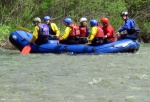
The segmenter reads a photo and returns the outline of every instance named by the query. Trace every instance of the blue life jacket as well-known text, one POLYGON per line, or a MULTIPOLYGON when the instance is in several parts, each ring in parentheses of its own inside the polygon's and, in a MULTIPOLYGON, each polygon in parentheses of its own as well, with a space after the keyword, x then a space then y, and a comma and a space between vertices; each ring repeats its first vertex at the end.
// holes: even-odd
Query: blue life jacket
POLYGON ((38 32, 39 37, 45 36, 43 37, 48 36, 49 36, 49 28, 47 24, 40 24, 39 27, 39 34, 38 32))
POLYGON ((139 33, 140 31, 140 30, 136 22, 133 20, 134 23, 134 27, 133 28, 135 33, 139 33))
POLYGON ((49 38, 49 28, 47 24, 42 24, 38 25, 39 27, 38 37, 37 41, 38 43, 47 42, 49 38))

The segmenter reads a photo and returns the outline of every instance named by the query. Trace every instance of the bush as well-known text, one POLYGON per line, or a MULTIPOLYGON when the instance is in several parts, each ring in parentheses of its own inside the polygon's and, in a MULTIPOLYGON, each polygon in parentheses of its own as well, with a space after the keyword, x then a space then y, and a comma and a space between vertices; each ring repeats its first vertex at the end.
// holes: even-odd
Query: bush
POLYGON ((149 16, 150 14, 148 13, 150 9, 149 5, 150 3, 149 1, 137 0, 114 0, 112 3, 112 0, 93 0, 95 1, 87 0, 26 0, 26 2, 23 1, 25 0, 4 0, 0 2, 0 7, 1 11, 0 16, 1 20, 0 21, 1 24, 0 27, 2 34, 0 38, 1 39, 5 38, 5 36, 9 36, 9 33, 14 30, 16 30, 18 26, 20 26, 25 27, 29 29, 33 29, 32 20, 33 18, 38 16, 42 18, 46 15, 47 15, 51 16, 52 20, 52 22, 54 22, 57 24, 61 31, 63 31, 64 27, 63 22, 63 18, 67 17, 71 17, 74 21, 75 22, 79 23, 79 22, 80 17, 84 17, 83 16, 88 18, 88 20, 93 19, 99 20, 102 17, 108 17, 110 21, 110 24, 114 27, 116 31, 122 26, 124 22, 122 21, 120 16, 120 12, 127 10, 132 18, 136 20, 137 23, 141 29, 142 35, 146 33, 148 37, 150 33, 148 26, 149 26, 150 17, 149 16), (8 26, 3 26, 6 25, 8 26))

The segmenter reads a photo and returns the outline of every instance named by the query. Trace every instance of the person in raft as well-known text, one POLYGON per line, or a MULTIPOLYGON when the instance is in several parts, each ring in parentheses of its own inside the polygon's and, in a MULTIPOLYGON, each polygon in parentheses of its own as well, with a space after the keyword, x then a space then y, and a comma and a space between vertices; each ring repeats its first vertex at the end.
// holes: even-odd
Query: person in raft
POLYGON ((66 25, 66 28, 63 35, 59 38, 59 43, 72 44, 78 44, 79 43, 79 39, 80 35, 79 26, 75 23, 73 23, 71 18, 66 18, 63 20, 65 27, 66 25))
POLYGON ((90 31, 87 25, 87 18, 83 17, 81 18, 80 19, 80 24, 79 28, 80 32, 80 38, 79 42, 80 44, 84 44, 88 42, 87 39, 88 35, 89 37, 90 31))
POLYGON ((104 44, 104 33, 101 27, 99 25, 98 27, 98 22, 94 19, 92 20, 90 20, 91 30, 90 36, 87 38, 88 42, 87 44, 97 45, 101 45, 104 44))
POLYGON ((34 43, 35 41, 36 44, 40 44, 47 43, 49 39, 49 28, 47 24, 43 23, 41 23, 41 19, 38 17, 37 17, 33 19, 33 22, 35 26, 33 33, 33 37, 30 42, 30 43, 34 43))
POLYGON ((101 27, 104 32, 104 43, 110 43, 115 41, 114 30, 114 29, 109 23, 109 22, 108 18, 107 18, 104 17, 100 19, 100 21, 102 25, 101 27))
POLYGON ((130 19, 128 16, 128 12, 127 11, 123 11, 122 13, 121 11, 121 15, 122 19, 126 22, 125 23, 121 28, 121 29, 115 34, 119 36, 118 39, 129 39, 136 40, 138 37, 139 32, 140 32, 139 28, 133 19, 130 19), (121 34, 119 34, 123 31, 126 31, 128 33, 121 34))
POLYGON ((49 35, 50 33, 49 39, 52 40, 57 40, 59 38, 60 34, 60 32, 56 24, 51 22, 51 20, 50 16, 45 16, 44 19, 44 23, 48 25, 49 27, 49 35))

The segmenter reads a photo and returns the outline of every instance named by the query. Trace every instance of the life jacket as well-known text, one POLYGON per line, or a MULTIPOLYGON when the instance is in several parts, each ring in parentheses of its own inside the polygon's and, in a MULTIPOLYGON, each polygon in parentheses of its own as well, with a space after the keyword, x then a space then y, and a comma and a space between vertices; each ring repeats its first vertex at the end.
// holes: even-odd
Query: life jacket
POLYGON ((124 22, 127 22, 127 20, 131 20, 129 21, 134 23, 134 24, 135 25, 130 25, 132 26, 131 29, 127 30, 127 33, 130 34, 138 33, 140 31, 138 26, 136 22, 135 24, 135 22, 133 19, 128 19, 124 22))
POLYGON ((97 26, 98 29, 95 37, 98 38, 104 38, 104 33, 101 27, 97 26))
POLYGON ((72 24, 70 26, 72 30, 71 31, 69 35, 71 37, 80 36, 80 32, 79 27, 76 23, 72 24))
POLYGON ((46 24, 42 24, 38 25, 39 27, 39 33, 37 33, 41 36, 49 36, 49 26, 46 24))
POLYGON ((103 26, 102 25, 103 32, 104 30, 104 35, 107 35, 107 39, 108 38, 114 38, 114 28, 110 25, 109 25, 105 27, 103 26), (109 35, 106 34, 108 34, 109 31, 109 35))
POLYGON ((114 42, 115 41, 114 28, 110 25, 106 26, 102 26, 103 32, 104 30, 104 35, 107 35, 107 38, 105 39, 106 43, 108 41, 114 42))
POLYGON ((87 27, 85 26, 81 26, 79 27, 80 33, 80 37, 86 37, 87 33, 87 27))
POLYGON ((38 40, 42 40, 40 41, 44 40, 47 40, 49 36, 49 26, 46 24, 39 24, 38 27, 39 27, 38 36, 38 40))

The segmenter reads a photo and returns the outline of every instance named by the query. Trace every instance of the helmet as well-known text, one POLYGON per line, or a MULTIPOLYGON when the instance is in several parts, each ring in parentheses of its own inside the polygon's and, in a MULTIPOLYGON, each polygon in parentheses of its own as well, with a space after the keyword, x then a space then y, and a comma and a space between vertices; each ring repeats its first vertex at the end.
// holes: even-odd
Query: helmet
POLYGON ((90 25, 93 26, 97 26, 98 24, 98 22, 97 21, 93 19, 94 20, 90 20, 90 25))
POLYGON ((87 20, 87 18, 83 17, 81 19, 80 17, 80 22, 88 21, 87 20))
POLYGON ((101 21, 103 23, 108 24, 109 21, 108 18, 102 18, 101 21))
POLYGON ((72 24, 72 19, 70 18, 65 18, 63 21, 66 23, 72 24))
POLYGON ((122 13, 121 11, 121 16, 128 16, 128 12, 127 11, 123 11, 122 13))
POLYGON ((33 20, 33 22, 41 22, 41 19, 39 17, 35 17, 33 20))
POLYGON ((45 16, 44 19, 44 21, 50 20, 50 16, 45 16))

